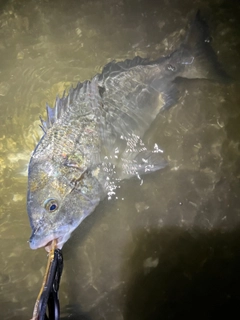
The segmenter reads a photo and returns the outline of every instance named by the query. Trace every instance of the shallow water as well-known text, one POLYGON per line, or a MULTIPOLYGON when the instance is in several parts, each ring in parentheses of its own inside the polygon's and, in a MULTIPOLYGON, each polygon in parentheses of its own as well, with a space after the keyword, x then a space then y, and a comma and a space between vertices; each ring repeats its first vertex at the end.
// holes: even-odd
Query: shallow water
POLYGON ((144 177, 142 185, 138 179, 123 181, 115 199, 103 201, 91 216, 84 221, 64 247, 63 252, 65 264, 60 290, 60 300, 63 319, 119 320, 150 319, 214 319, 223 315, 229 318, 239 310, 240 262, 239 246, 240 196, 240 151, 239 147, 240 95, 239 75, 240 68, 239 5, 237 1, 199 1, 152 1, 146 0, 116 1, 112 0, 94 1, 17 1, 1 1, 0 8, 0 169, 0 307, 1 319, 30 319, 34 303, 40 287, 46 263, 46 252, 42 249, 31 251, 27 242, 31 232, 26 211, 27 164, 31 154, 41 134, 38 117, 45 114, 45 103, 53 104, 56 95, 78 82, 90 78, 108 62, 114 59, 124 60, 138 55, 155 58, 169 53, 179 44, 186 25, 199 7, 208 19, 213 40, 212 44, 225 69, 234 80, 229 85, 206 81, 186 81, 179 83, 181 97, 177 105, 157 118, 145 139, 152 145, 156 143, 162 148, 169 165, 166 169, 144 177))

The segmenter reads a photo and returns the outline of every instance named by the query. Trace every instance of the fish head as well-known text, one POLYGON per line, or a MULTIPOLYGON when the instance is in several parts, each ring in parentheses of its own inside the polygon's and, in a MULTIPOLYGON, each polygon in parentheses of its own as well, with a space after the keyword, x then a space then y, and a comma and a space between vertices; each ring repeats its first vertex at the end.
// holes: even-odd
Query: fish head
POLYGON ((90 169, 81 170, 78 168, 67 166, 52 160, 45 160, 32 157, 29 165, 28 184, 27 209, 31 227, 32 233, 29 241, 31 249, 36 249, 44 246, 48 252, 48 247, 53 240, 57 240, 57 246, 60 250, 63 245, 69 238, 71 234, 81 222, 85 218, 92 212, 100 201, 101 187, 90 169))

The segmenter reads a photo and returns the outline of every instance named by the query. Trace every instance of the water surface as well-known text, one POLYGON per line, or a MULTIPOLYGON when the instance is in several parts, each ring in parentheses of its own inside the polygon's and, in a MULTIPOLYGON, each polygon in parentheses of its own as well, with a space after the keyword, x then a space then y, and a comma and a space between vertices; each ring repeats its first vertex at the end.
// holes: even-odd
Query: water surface
POLYGON ((46 263, 46 252, 42 249, 31 251, 27 242, 31 232, 26 211, 27 165, 30 155, 41 135, 38 118, 40 114, 45 116, 45 103, 53 104, 55 97, 69 87, 92 77, 108 62, 114 59, 123 60, 138 55, 155 58, 170 53, 180 42, 187 24, 199 7, 208 20, 213 40, 212 44, 224 68, 234 80, 229 84, 198 80, 179 82, 181 97, 177 105, 157 118, 145 138, 152 146, 156 143, 162 148, 169 165, 166 169, 144 177, 142 184, 138 179, 124 181, 113 200, 104 200, 91 216, 84 221, 64 247, 63 252, 65 263, 60 292, 60 298, 63 319, 119 320, 166 319, 214 319, 222 315, 231 318, 236 311, 239 315, 240 257, 239 251, 240 189, 240 154, 239 145, 240 97, 239 74, 240 68, 239 5, 237 1, 197 1, 149 1, 145 0, 117 1, 112 0, 94 1, 19 1, 1 1, 0 12, 0 184, 0 309, 1 319, 12 320, 30 319, 34 303, 40 287, 46 263))

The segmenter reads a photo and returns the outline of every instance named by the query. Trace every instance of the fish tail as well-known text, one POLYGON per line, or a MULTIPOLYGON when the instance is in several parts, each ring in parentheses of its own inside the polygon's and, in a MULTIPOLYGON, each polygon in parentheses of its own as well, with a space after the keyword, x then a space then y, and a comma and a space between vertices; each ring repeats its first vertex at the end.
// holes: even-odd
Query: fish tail
POLYGON ((182 45, 180 46, 179 51, 182 58, 181 63, 185 65, 184 71, 181 77, 192 79, 197 79, 195 78, 203 79, 216 80, 225 82, 230 80, 230 78, 221 65, 218 60, 217 54, 211 46, 212 38, 210 34, 208 25, 205 20, 201 16, 200 11, 198 11, 193 21, 182 45))

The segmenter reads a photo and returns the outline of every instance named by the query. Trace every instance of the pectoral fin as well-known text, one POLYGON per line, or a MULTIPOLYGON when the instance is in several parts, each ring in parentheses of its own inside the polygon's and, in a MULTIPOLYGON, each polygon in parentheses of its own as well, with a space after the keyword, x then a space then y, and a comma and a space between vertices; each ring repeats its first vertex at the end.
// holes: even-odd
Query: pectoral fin
POLYGON ((164 158, 159 148, 158 151, 156 150, 151 151, 147 150, 140 151, 140 152, 136 154, 133 160, 127 158, 123 158, 122 161, 122 179, 126 179, 135 176, 139 177, 144 174, 152 172, 159 170, 163 168, 167 165, 167 161, 164 158))

